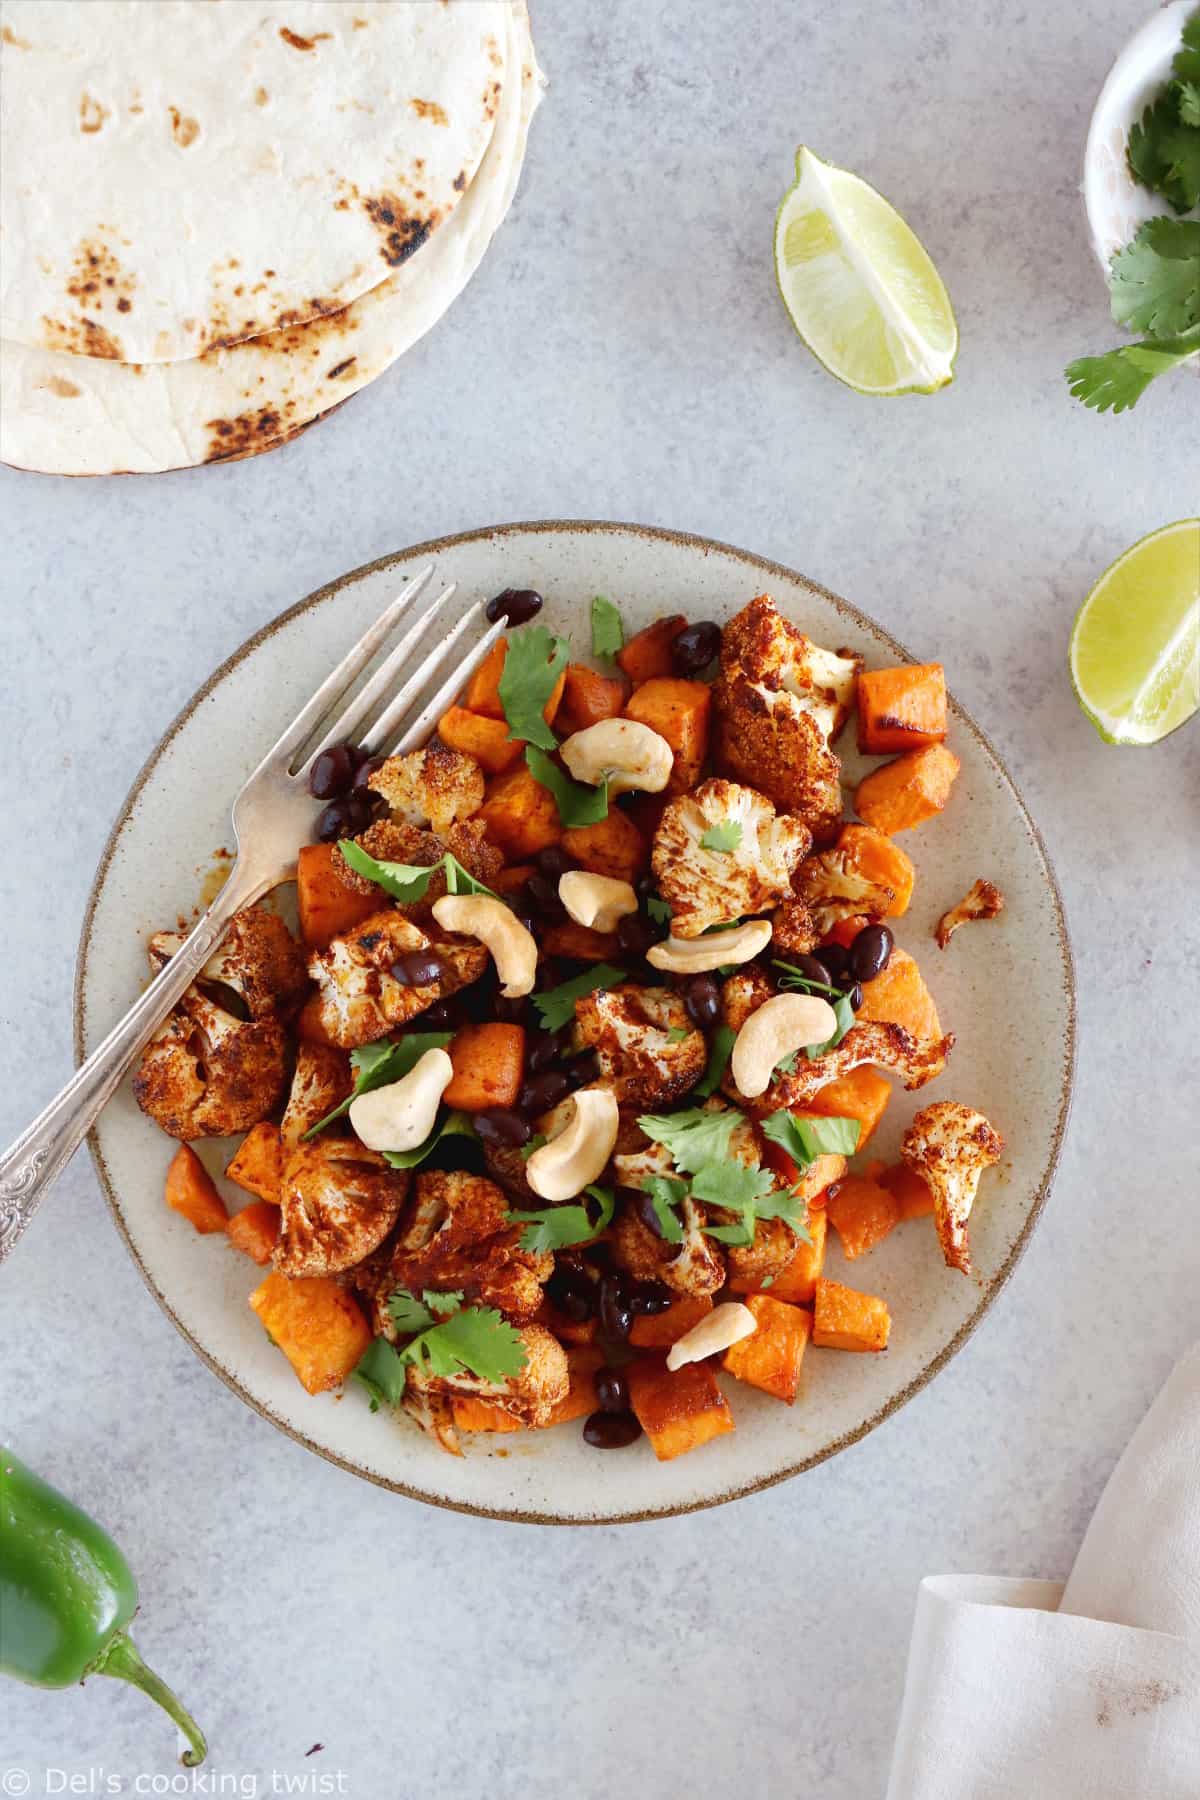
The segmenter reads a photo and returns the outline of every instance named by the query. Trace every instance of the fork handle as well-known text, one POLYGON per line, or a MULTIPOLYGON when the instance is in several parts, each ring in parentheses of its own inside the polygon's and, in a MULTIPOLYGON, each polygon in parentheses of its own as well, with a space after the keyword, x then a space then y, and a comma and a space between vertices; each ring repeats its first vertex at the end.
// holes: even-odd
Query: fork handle
POLYGON ((59 1093, 0 1158, 0 1265, 11 1254, 35 1213, 43 1195, 83 1141, 132 1062, 209 959, 233 913, 256 897, 235 863, 226 884, 184 942, 125 1015, 83 1063, 59 1093))

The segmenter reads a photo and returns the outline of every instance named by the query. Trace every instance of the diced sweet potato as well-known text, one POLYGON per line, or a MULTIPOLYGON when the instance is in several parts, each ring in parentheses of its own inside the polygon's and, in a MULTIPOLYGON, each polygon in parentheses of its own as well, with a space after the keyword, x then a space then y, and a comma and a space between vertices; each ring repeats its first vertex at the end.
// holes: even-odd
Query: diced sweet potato
POLYGON ((879 1181, 893 1196, 897 1204, 899 1218, 903 1221, 931 1215, 934 1211, 934 1200, 931 1190, 918 1174, 903 1163, 885 1168, 878 1177, 879 1181))
POLYGON ((455 1396, 452 1401, 453 1423, 460 1430, 467 1433, 513 1433, 522 1429, 520 1422, 495 1403, 471 1396, 455 1396))
POLYGON ((711 1295, 681 1297, 658 1315, 635 1315, 628 1340, 634 1347, 642 1349, 666 1349, 714 1309, 711 1295))
POLYGON ((511 896, 519 892, 531 876, 537 872, 534 864, 512 864, 504 868, 491 880, 490 884, 496 893, 505 896, 511 896))
POLYGON ((319 994, 313 993, 305 1003, 296 1019, 296 1029, 298 1037, 305 1042, 335 1048, 325 1028, 322 1017, 321 999, 319 994))
POLYGON ((865 915, 855 915, 836 921, 821 941, 824 944, 835 943, 848 950, 861 930, 871 922, 865 915))
POLYGON ((843 1254, 847 1260, 855 1260, 868 1252, 886 1237, 899 1221, 899 1206, 890 1191, 866 1175, 849 1175, 839 1183, 826 1208, 828 1220, 840 1237, 843 1254))
POLYGON ((351 887, 341 876, 344 865, 333 843, 301 846, 297 858, 297 896, 300 932, 305 946, 314 950, 325 950, 334 937, 353 929, 379 908, 378 890, 362 893, 351 887))
POLYGON ((283 1160, 280 1130, 277 1125, 264 1121, 254 1126, 246 1136, 224 1171, 226 1178, 258 1198, 278 1205, 283 1160))
POLYGON ((893 890, 893 898, 887 908, 886 916, 900 916, 908 910, 915 879, 914 865, 905 852, 883 833, 869 826, 850 823, 844 826, 838 840, 837 849, 846 852, 848 870, 893 890))
POLYGON ((670 797, 688 792, 699 780, 708 751, 712 689, 704 683, 671 677, 657 677, 646 681, 636 688, 625 709, 625 716, 651 728, 669 743, 674 753, 672 773, 665 791, 670 797))
POLYGON ((935 1002, 926 985, 916 962, 908 953, 896 947, 892 952, 888 965, 879 976, 863 985, 863 1004, 856 1016, 861 1020, 899 1024, 921 1043, 942 1037, 942 1030, 935 1002))
POLYGON ((670 1460, 734 1429, 733 1416, 711 1369, 702 1362, 688 1364, 671 1373, 661 1361, 645 1359, 632 1363, 627 1370, 632 1408, 660 1461, 670 1460))
POLYGON ((722 1366, 736 1378, 790 1404, 794 1403, 798 1391, 803 1357, 812 1330, 812 1317, 809 1312, 765 1294, 750 1294, 745 1302, 757 1321, 757 1331, 727 1349, 722 1366))
POLYGON ((205 1234, 225 1231, 228 1223, 227 1211, 212 1179, 198 1156, 188 1144, 181 1144, 174 1155, 168 1168, 165 1185, 166 1204, 187 1219, 198 1233, 205 1234))
POLYGON ((879 1352, 886 1349, 890 1331, 890 1315, 887 1305, 881 1298, 857 1291, 825 1278, 817 1278, 812 1339, 814 1345, 859 1352, 879 1352))
POLYGON ((635 826, 647 845, 652 845, 666 807, 672 798, 665 792, 628 794, 621 797, 620 809, 635 826))
POLYGON ((449 709, 440 719, 438 729, 441 739, 449 748, 471 755, 489 775, 498 775, 514 767, 523 758, 524 746, 519 740, 509 738, 507 722, 456 706, 449 709))
POLYGON ((535 1316, 537 1322, 543 1325, 566 1346, 590 1346, 594 1343, 598 1333, 598 1321, 595 1315, 582 1320, 572 1319, 544 1297, 535 1316))
POLYGON ((595 1374, 605 1361, 604 1352, 590 1344, 569 1346, 567 1353, 570 1386, 566 1397, 555 1405, 546 1428, 583 1417, 597 1410, 599 1405, 595 1383, 595 1374))
POLYGON ((486 800, 476 816, 484 821, 489 839, 498 846, 507 859, 519 861, 535 856, 539 851, 561 841, 563 830, 553 794, 536 780, 527 766, 523 764, 493 778, 488 784, 486 800))
POLYGON ((943 740, 947 729, 947 703, 943 665, 936 663, 860 672, 857 678, 857 738, 859 751, 869 754, 893 754, 916 750, 943 740))
POLYGON ((250 1296, 249 1303, 274 1342, 291 1363, 304 1388, 312 1395, 338 1386, 351 1373, 372 1340, 371 1329, 355 1297, 332 1277, 314 1277, 289 1280, 273 1270, 250 1296))
POLYGON ((861 1128, 856 1150, 863 1150, 878 1126, 892 1095, 892 1086, 882 1074, 868 1065, 861 1065, 846 1075, 820 1089, 804 1108, 804 1113, 825 1117, 846 1117, 858 1120, 861 1128))
POLYGON ((827 1237, 826 1207, 810 1204, 808 1216, 808 1230, 812 1240, 811 1244, 799 1241, 791 1262, 775 1279, 770 1288, 771 1297, 783 1302, 811 1304, 824 1263, 827 1237))
POLYGON ((447 1047, 454 1073, 442 1096, 448 1106, 473 1114, 496 1107, 510 1108, 515 1105, 524 1076, 525 1032, 521 1025, 492 1021, 461 1026, 447 1047))
POLYGON ((227 1234, 232 1245, 260 1265, 265 1266, 271 1262, 280 1232, 280 1213, 277 1205, 265 1200, 256 1200, 228 1219, 227 1234))
POLYGON ((819 1196, 845 1173, 847 1166, 846 1157, 838 1154, 822 1154, 802 1173, 780 1145, 773 1140, 765 1140, 763 1150, 763 1163, 783 1177, 798 1197, 810 1203, 819 1203, 819 1196))
POLYGON ((944 809, 960 765, 959 759, 944 744, 934 744, 926 748, 903 755, 873 771, 858 785, 854 807, 864 822, 889 835, 915 827, 944 809))
POLYGON ((563 848, 586 871, 634 883, 649 863, 649 841, 626 813, 613 806, 605 818, 592 825, 565 830, 562 841, 563 848))
POLYGON ((546 955, 579 961, 612 962, 620 956, 618 940, 615 933, 602 933, 580 925, 573 921, 568 920, 549 926, 540 936, 541 946, 546 955))
POLYGON ((565 737, 610 717, 619 716, 624 706, 627 694, 627 683, 619 677, 607 677, 582 664, 570 663, 565 670, 562 699, 555 720, 556 729, 565 737))
MULTIPOLYGON (((502 637, 493 647, 470 681, 463 699, 463 707, 470 712, 503 721, 505 715, 499 692, 499 686, 507 658, 508 640, 502 637)), ((564 691, 565 675, 565 670, 558 678, 543 711, 547 724, 553 724, 564 691)))
POLYGON ((657 677, 670 675, 675 671, 670 649, 675 639, 688 626, 684 615, 672 615, 658 619, 630 638, 616 657, 617 664, 630 678, 635 685, 657 677))

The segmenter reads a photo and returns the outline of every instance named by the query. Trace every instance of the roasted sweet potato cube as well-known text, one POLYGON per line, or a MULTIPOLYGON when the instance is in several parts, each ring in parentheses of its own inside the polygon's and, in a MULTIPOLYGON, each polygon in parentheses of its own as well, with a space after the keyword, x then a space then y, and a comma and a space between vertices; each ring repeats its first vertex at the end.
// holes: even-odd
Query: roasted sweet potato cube
POLYGON ((861 1152, 877 1129, 892 1095, 892 1085, 875 1069, 867 1065, 861 1065, 846 1075, 820 1089, 804 1108, 804 1114, 825 1117, 843 1117, 856 1119, 861 1127, 856 1150, 861 1152))
POLYGON ((866 825, 850 823, 844 826, 838 839, 837 850, 845 855, 847 873, 859 875, 883 888, 890 888, 893 896, 887 908, 887 917, 904 915, 909 906, 915 882, 915 867, 905 851, 882 832, 866 825))
POLYGON ((860 1020, 900 1024, 920 1043, 941 1038, 942 1030, 936 1005, 916 962, 907 952, 897 947, 892 952, 888 964, 879 976, 863 985, 863 1003, 857 1015, 860 1020))
MULTIPOLYGON (((508 640, 502 637, 493 647, 470 681, 463 699, 463 709, 497 720, 505 721, 505 714, 499 691, 499 687, 507 658, 508 640)), ((554 722, 564 689, 565 670, 558 678, 542 711, 548 725, 554 722)))
POLYGON ((449 709, 439 721, 438 732, 446 747, 471 755, 489 775, 498 775, 512 768, 522 759, 524 747, 520 741, 510 738, 506 720, 456 706, 449 709))
POLYGON ((455 1396, 452 1401, 453 1420, 456 1427, 465 1433, 512 1433, 522 1429, 520 1422, 502 1408, 494 1403, 472 1396, 455 1396))
POLYGON ((596 1372, 604 1365, 605 1357, 601 1349, 589 1344, 568 1346, 567 1357, 570 1383, 567 1395, 555 1405, 548 1426, 556 1425, 586 1416, 597 1410, 599 1405, 595 1383, 596 1372))
POLYGON ((843 1254, 847 1260, 855 1260, 868 1252, 886 1237, 899 1221, 900 1214, 896 1198, 877 1181, 865 1175, 850 1175, 841 1181, 827 1203, 827 1217, 840 1239, 843 1254))
POLYGON ((297 854, 297 898, 300 933, 306 947, 315 950, 325 950, 334 937, 353 929, 378 909, 379 895, 376 889, 363 893, 348 885, 341 874, 345 866, 333 843, 302 845, 297 854))
POLYGON ((544 1295, 535 1317, 537 1322, 543 1325, 566 1346, 592 1346, 598 1336, 598 1320, 595 1315, 582 1320, 574 1320, 556 1307, 544 1295))
POLYGON ((762 1293, 749 1295, 745 1302, 757 1321, 757 1331, 727 1349, 722 1366, 736 1378, 790 1404, 795 1400, 799 1385, 803 1357, 812 1329, 812 1315, 805 1310, 762 1293))
POLYGON ((510 1108, 515 1105, 524 1077, 525 1033, 523 1026, 496 1021, 461 1025, 447 1048, 453 1068, 452 1077, 442 1096, 448 1106, 472 1113, 485 1111, 491 1108, 510 1108))
POLYGON ((539 936, 541 948, 546 956, 586 962, 613 962, 619 959, 621 952, 616 933, 602 933, 567 919, 549 926, 539 936))
POLYGON ((932 1193, 928 1186, 917 1173, 902 1163, 883 1169, 878 1178, 881 1184, 892 1194, 896 1201, 900 1220, 904 1221, 931 1215, 934 1211, 934 1202, 932 1193))
POLYGON ((666 1349, 714 1309, 711 1295, 681 1297, 657 1315, 638 1315, 634 1317, 629 1340, 634 1347, 644 1349, 666 1349))
POLYGON ((673 675, 674 669, 671 648, 675 639, 688 626, 684 615, 672 615, 658 619, 632 636, 617 654, 616 659, 618 665, 635 685, 653 678, 673 675))
POLYGON ((915 827, 944 809, 960 765, 959 760, 944 744, 937 743, 901 756, 873 771, 859 784, 855 798, 855 809, 865 823, 888 835, 915 827))
POLYGON ((943 666, 939 662, 860 672, 857 678, 858 750, 870 754, 893 754, 918 749, 944 739, 947 728, 947 700, 943 666))
POLYGON ((812 1338, 814 1345, 858 1352, 879 1352, 886 1349, 890 1331, 890 1314, 886 1303, 879 1297, 857 1291, 831 1280, 819 1277, 816 1284, 812 1338))
POLYGON ((699 1447, 709 1440, 735 1429, 731 1411, 711 1369, 703 1362, 691 1363, 671 1373, 660 1360, 645 1359, 633 1363, 627 1368, 632 1408, 660 1461, 668 1461, 699 1447))
POLYGON ((627 814, 615 807, 611 807, 607 817, 593 825, 567 829, 562 837, 563 848, 586 871, 634 883, 649 863, 649 841, 627 814))
POLYGON ((564 672, 564 684, 562 698, 555 720, 556 730, 565 737, 610 717, 619 716, 625 703, 628 687, 622 678, 604 676, 584 664, 570 663, 564 672))
POLYGON ((280 1130, 277 1125, 264 1121, 251 1128, 224 1171, 226 1178, 257 1198, 278 1205, 283 1157, 280 1130))
POLYGON ((537 872, 534 864, 519 863, 506 866, 491 880, 490 884, 496 893, 506 896, 510 896, 518 893, 530 877, 537 872))
POLYGON ((371 1342, 372 1332, 356 1298, 332 1277, 314 1277, 289 1280, 273 1270, 250 1296, 249 1303, 274 1342, 291 1363, 304 1388, 312 1395, 336 1387, 348 1377, 371 1342))
POLYGON ((827 1235, 826 1211, 824 1205, 809 1204, 808 1229, 812 1241, 808 1244, 798 1239, 796 1251, 790 1263, 775 1279, 770 1290, 772 1297, 783 1302, 811 1304, 817 1282, 824 1265, 827 1235))
POLYGON ((554 795, 534 778, 527 766, 522 764, 489 781, 485 802, 476 816, 484 821, 489 839, 498 846, 508 861, 522 861, 561 841, 563 832, 554 795))
POLYGON ((708 753, 712 690, 704 683, 671 677, 658 677, 646 681, 636 689, 625 708, 626 717, 644 724, 655 731, 669 743, 674 753, 673 769, 666 791, 670 797, 688 792, 698 781, 708 753))
POLYGON ((274 1254, 280 1231, 280 1212, 277 1204, 266 1200, 256 1200, 228 1219, 227 1234, 231 1245, 261 1266, 269 1265, 274 1254))
POLYGON ((228 1214, 214 1183, 197 1154, 186 1144, 181 1144, 175 1153, 168 1168, 165 1186, 166 1204, 187 1219, 197 1232, 205 1235, 227 1230, 228 1214))

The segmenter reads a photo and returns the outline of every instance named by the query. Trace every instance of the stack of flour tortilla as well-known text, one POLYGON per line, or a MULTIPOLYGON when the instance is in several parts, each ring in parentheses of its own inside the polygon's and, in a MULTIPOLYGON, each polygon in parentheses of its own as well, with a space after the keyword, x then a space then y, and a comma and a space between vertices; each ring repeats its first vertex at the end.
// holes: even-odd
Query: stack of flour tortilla
POLYGON ((436 322, 469 280, 512 202, 541 85, 523 0, 3 0, 0 23, 0 460, 27 469, 73 475, 158 471, 254 454, 283 444, 379 375, 436 322))

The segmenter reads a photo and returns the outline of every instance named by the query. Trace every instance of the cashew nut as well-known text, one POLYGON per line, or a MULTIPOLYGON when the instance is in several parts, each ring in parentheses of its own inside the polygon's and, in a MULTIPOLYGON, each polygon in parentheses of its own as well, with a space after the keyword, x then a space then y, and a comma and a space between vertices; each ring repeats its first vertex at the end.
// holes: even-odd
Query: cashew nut
POLYGON ((619 1117, 616 1099, 608 1088, 591 1087, 579 1089, 570 1099, 571 1110, 565 1128, 529 1156, 525 1166, 526 1180, 534 1192, 546 1200, 557 1202, 575 1197, 598 1178, 607 1163, 617 1140, 619 1117))
POLYGON ((400 1151, 414 1149, 423 1143, 433 1129, 442 1095, 454 1074, 451 1059, 444 1049, 434 1048, 424 1053, 409 1073, 397 1081, 362 1094, 353 1101, 349 1110, 350 1122, 360 1141, 370 1149, 378 1151, 400 1151))
POLYGON ((651 728, 637 721, 616 717, 603 720, 571 735, 560 745, 560 754, 570 773, 578 780, 597 786, 607 777, 609 795, 617 795, 626 791, 659 792, 666 787, 672 773, 674 753, 667 740, 651 728))
POLYGON ((724 1350, 754 1333, 758 1327, 755 1316, 747 1306, 739 1302, 726 1302, 717 1306, 671 1346, 666 1357, 667 1370, 674 1371, 687 1364, 701 1360, 724 1350))
POLYGON ((747 962, 760 953, 771 939, 772 929, 770 920, 747 920, 730 929, 685 939, 672 935, 646 952, 646 960, 655 967, 676 974, 691 974, 747 962))
POLYGON ((812 1045, 825 1043, 837 1030, 836 1014, 828 1001, 812 995, 788 993, 774 996, 749 1015, 739 1030, 731 1056, 730 1067, 737 1090, 748 1099, 756 1097, 767 1091, 775 1066, 793 1051, 812 1045))
POLYGON ((559 897, 570 918, 580 925, 602 932, 614 932, 620 919, 637 911, 638 899, 633 886, 626 881, 583 870, 575 870, 562 875, 559 882, 559 897))
POLYGON ((503 985, 502 992, 505 998, 521 997, 532 992, 536 977, 537 945, 530 932, 504 903, 492 895, 445 895, 434 903, 432 910, 435 919, 444 929, 475 938, 488 948, 503 985))

